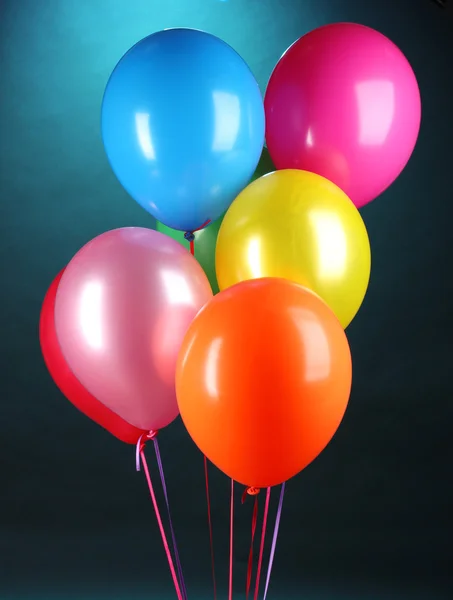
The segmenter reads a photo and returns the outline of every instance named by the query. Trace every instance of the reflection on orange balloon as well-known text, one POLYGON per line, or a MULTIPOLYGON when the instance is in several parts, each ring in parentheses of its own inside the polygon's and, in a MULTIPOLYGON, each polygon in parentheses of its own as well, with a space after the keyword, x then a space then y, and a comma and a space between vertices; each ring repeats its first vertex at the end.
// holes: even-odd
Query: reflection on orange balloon
POLYGON ((221 292, 202 309, 190 326, 179 354, 176 377, 177 398, 182 419, 189 433, 202 452, 228 476, 245 485, 261 488, 276 485, 294 476, 314 460, 330 441, 342 420, 350 395, 352 372, 350 350, 343 328, 329 307, 314 293, 288 280, 277 278, 265 278, 241 282, 221 292))

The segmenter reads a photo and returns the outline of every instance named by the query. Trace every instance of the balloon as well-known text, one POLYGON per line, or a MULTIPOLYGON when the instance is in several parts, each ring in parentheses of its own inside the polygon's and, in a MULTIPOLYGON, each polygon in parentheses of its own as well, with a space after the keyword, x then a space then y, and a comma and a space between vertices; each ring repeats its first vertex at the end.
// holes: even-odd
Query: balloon
MULTIPOLYGON (((198 231, 194 232, 195 240, 194 246, 195 256, 207 276, 214 294, 218 293, 219 289, 215 269, 215 251, 218 233, 223 218, 223 214, 219 219, 198 231)), ((157 230, 167 235, 182 244, 189 250, 191 244, 184 238, 184 232, 170 228, 163 224, 157 221, 156 226, 157 230)), ((252 179, 253 180, 275 169, 269 156, 267 149, 263 149, 260 161, 252 179)))
MULTIPOLYGON (((194 247, 195 257, 203 269, 208 279, 214 294, 218 293, 219 289, 216 276, 215 265, 215 250, 218 232, 223 218, 223 214, 219 219, 198 231, 194 232, 194 247)), ((156 227, 158 231, 172 238, 190 250, 190 243, 184 239, 184 232, 172 229, 157 221, 156 227)))
POLYGON ((309 288, 319 295, 332 309, 344 327, 350 323, 357 312, 364 298, 369 281, 371 260, 369 240, 365 225, 358 211, 353 204, 337 186, 321 176, 301 170, 281 170, 263 177, 250 184, 238 197, 226 213, 219 232, 216 250, 216 271, 220 290, 244 280, 270 276, 286 278, 309 288))
POLYGON ((287 280, 276 278, 265 278, 238 284, 220 293, 200 311, 189 328, 179 355, 176 374, 176 388, 181 417, 191 437, 206 457, 231 478, 245 485, 262 488, 282 483, 302 470, 319 455, 334 435, 345 413, 351 388, 351 358, 346 335, 333 313, 319 297, 305 288, 287 280))
POLYGON ((421 103, 419 89, 413 70, 402 52, 384 35, 368 27, 350 23, 336 23, 321 27, 303 36, 286 51, 273 71, 265 95, 266 139, 270 154, 278 170, 296 168, 314 172, 327 178, 339 186, 351 199, 358 208, 377 198, 399 175, 412 154, 419 132, 421 116, 421 103))
POLYGON ((228 45, 213 35, 193 29, 167 29, 144 38, 125 54, 114 70, 107 84, 102 105, 102 133, 105 149, 112 168, 120 182, 133 199, 160 221, 173 229, 192 231, 202 226, 208 220, 215 221, 222 215, 235 197, 249 181, 258 163, 263 146, 265 129, 263 100, 256 80, 243 59, 228 45))
POLYGON ((65 359, 62 354, 56 335, 54 310, 56 294, 63 272, 62 270, 56 277, 47 291, 41 310, 39 326, 39 335, 41 348, 45 363, 51 376, 59 389, 74 406, 88 417, 125 443, 136 444, 140 437, 146 432, 131 425, 102 404, 84 388, 69 368, 65 359))
POLYGON ((74 374, 84 387, 101 402, 133 426, 145 430, 158 430, 172 422, 178 414, 174 380, 177 355, 187 328, 199 310, 213 296, 209 283, 199 264, 180 244, 158 232, 142 228, 123 228, 107 232, 95 238, 81 249, 70 262, 62 276, 57 293, 55 307, 55 320, 57 336, 64 357, 74 374))
POLYGON ((275 171, 275 166, 273 163, 268 150, 266 147, 264 147, 261 155, 260 160, 254 173, 251 179, 253 181, 271 172, 275 171))

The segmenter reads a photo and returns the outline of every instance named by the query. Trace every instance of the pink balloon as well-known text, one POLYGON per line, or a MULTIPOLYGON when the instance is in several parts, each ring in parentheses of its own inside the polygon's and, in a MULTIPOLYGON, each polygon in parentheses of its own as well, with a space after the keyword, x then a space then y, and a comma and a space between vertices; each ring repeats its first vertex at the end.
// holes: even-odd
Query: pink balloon
POLYGON ((282 57, 272 73, 265 95, 266 127, 266 141, 271 158, 278 169, 304 169, 321 175, 337 184, 359 208, 376 198, 397 178, 409 160, 417 140, 421 117, 421 103, 419 89, 413 70, 402 52, 387 37, 372 29, 358 24, 338 23, 318 28, 304 36, 292 45, 282 57))
POLYGON ((177 356, 186 330, 198 312, 212 297, 210 285, 200 265, 182 245, 161 233, 143 228, 122 228, 102 234, 84 246, 71 261, 64 272, 58 288, 55 306, 55 321, 57 334, 63 355, 75 375, 85 388, 107 407, 133 426, 146 430, 157 430, 163 428, 176 418, 178 410, 175 392, 175 372, 177 356))

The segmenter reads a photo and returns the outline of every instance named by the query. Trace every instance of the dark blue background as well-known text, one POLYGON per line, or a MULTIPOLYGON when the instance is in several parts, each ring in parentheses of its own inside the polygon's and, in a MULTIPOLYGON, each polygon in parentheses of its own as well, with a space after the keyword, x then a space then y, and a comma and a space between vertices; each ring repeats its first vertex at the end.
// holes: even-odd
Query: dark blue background
MULTIPOLYGON (((429 0, 358 1, 347 0, 1 0, 0 7, 0 253, 2 293, 0 383, 0 599, 119 599, 173 598, 172 584, 143 477, 134 470, 134 449, 121 444, 77 412, 54 387, 41 358, 37 332, 40 304, 51 280, 85 242, 108 229, 129 225, 154 226, 152 219, 125 194, 109 168, 100 137, 100 104, 104 86, 119 57, 140 38, 165 27, 185 26, 204 29, 228 41, 250 65, 263 91, 272 69, 282 52, 299 36, 320 25, 335 21, 355 21, 377 28, 396 42, 410 59, 418 78, 423 100, 423 124, 417 148, 403 175, 383 196, 361 211, 369 231, 373 256, 372 280, 363 308, 348 331, 354 362, 354 387, 349 410, 337 436, 318 460, 288 486, 270 598, 332 599, 447 598, 452 560, 452 350, 452 109, 453 19, 429 0)), ((177 533, 191 598, 211 598, 202 458, 178 421, 160 438, 177 533)), ((217 558, 221 588, 226 591, 228 539, 228 480, 214 471, 212 494, 217 558)), ((251 510, 249 503, 237 509, 235 578, 238 596, 243 595, 251 510)))

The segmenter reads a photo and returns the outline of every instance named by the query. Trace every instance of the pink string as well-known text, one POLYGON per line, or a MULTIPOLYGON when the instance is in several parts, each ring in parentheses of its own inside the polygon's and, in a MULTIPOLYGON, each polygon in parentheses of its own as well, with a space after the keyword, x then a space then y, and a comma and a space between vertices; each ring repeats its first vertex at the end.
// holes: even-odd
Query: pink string
POLYGON ((214 551, 213 536, 212 518, 211 511, 211 507, 209 485, 208 465, 208 461, 206 456, 204 456, 205 481, 206 489, 207 506, 208 516, 208 522, 210 543, 211 559, 211 566, 213 585, 214 596, 214 600, 217 600, 217 588, 216 584, 215 563, 214 551))
POLYGON ((180 584, 183 597, 183 600, 187 600, 187 592, 177 545, 175 532, 173 526, 168 495, 163 467, 157 436, 153 440, 153 441, 157 462, 167 510, 171 536, 173 544, 173 548, 178 576, 178 580, 180 584))
POLYGON ((266 492, 266 496, 264 512, 262 528, 260 548, 258 564, 256 578, 256 584, 255 589, 254 600, 258 600, 260 577, 263 559, 265 538, 269 508, 271 489, 272 488, 268 487, 266 492))
MULTIPOLYGON (((160 531, 164 547, 167 557, 170 569, 178 600, 183 600, 183 597, 177 577, 171 553, 163 525, 157 502, 152 483, 144 451, 144 443, 142 443, 142 436, 137 445, 137 450, 136 457, 138 457, 137 470, 140 470, 140 459, 143 466, 144 470, 154 508, 160 531)), ((153 439, 157 433, 152 432, 146 435, 147 439, 153 439)))
POLYGON ((234 481, 235 480, 231 479, 231 488, 230 511, 230 545, 229 568, 229 600, 233 600, 233 537, 234 515, 234 481))

